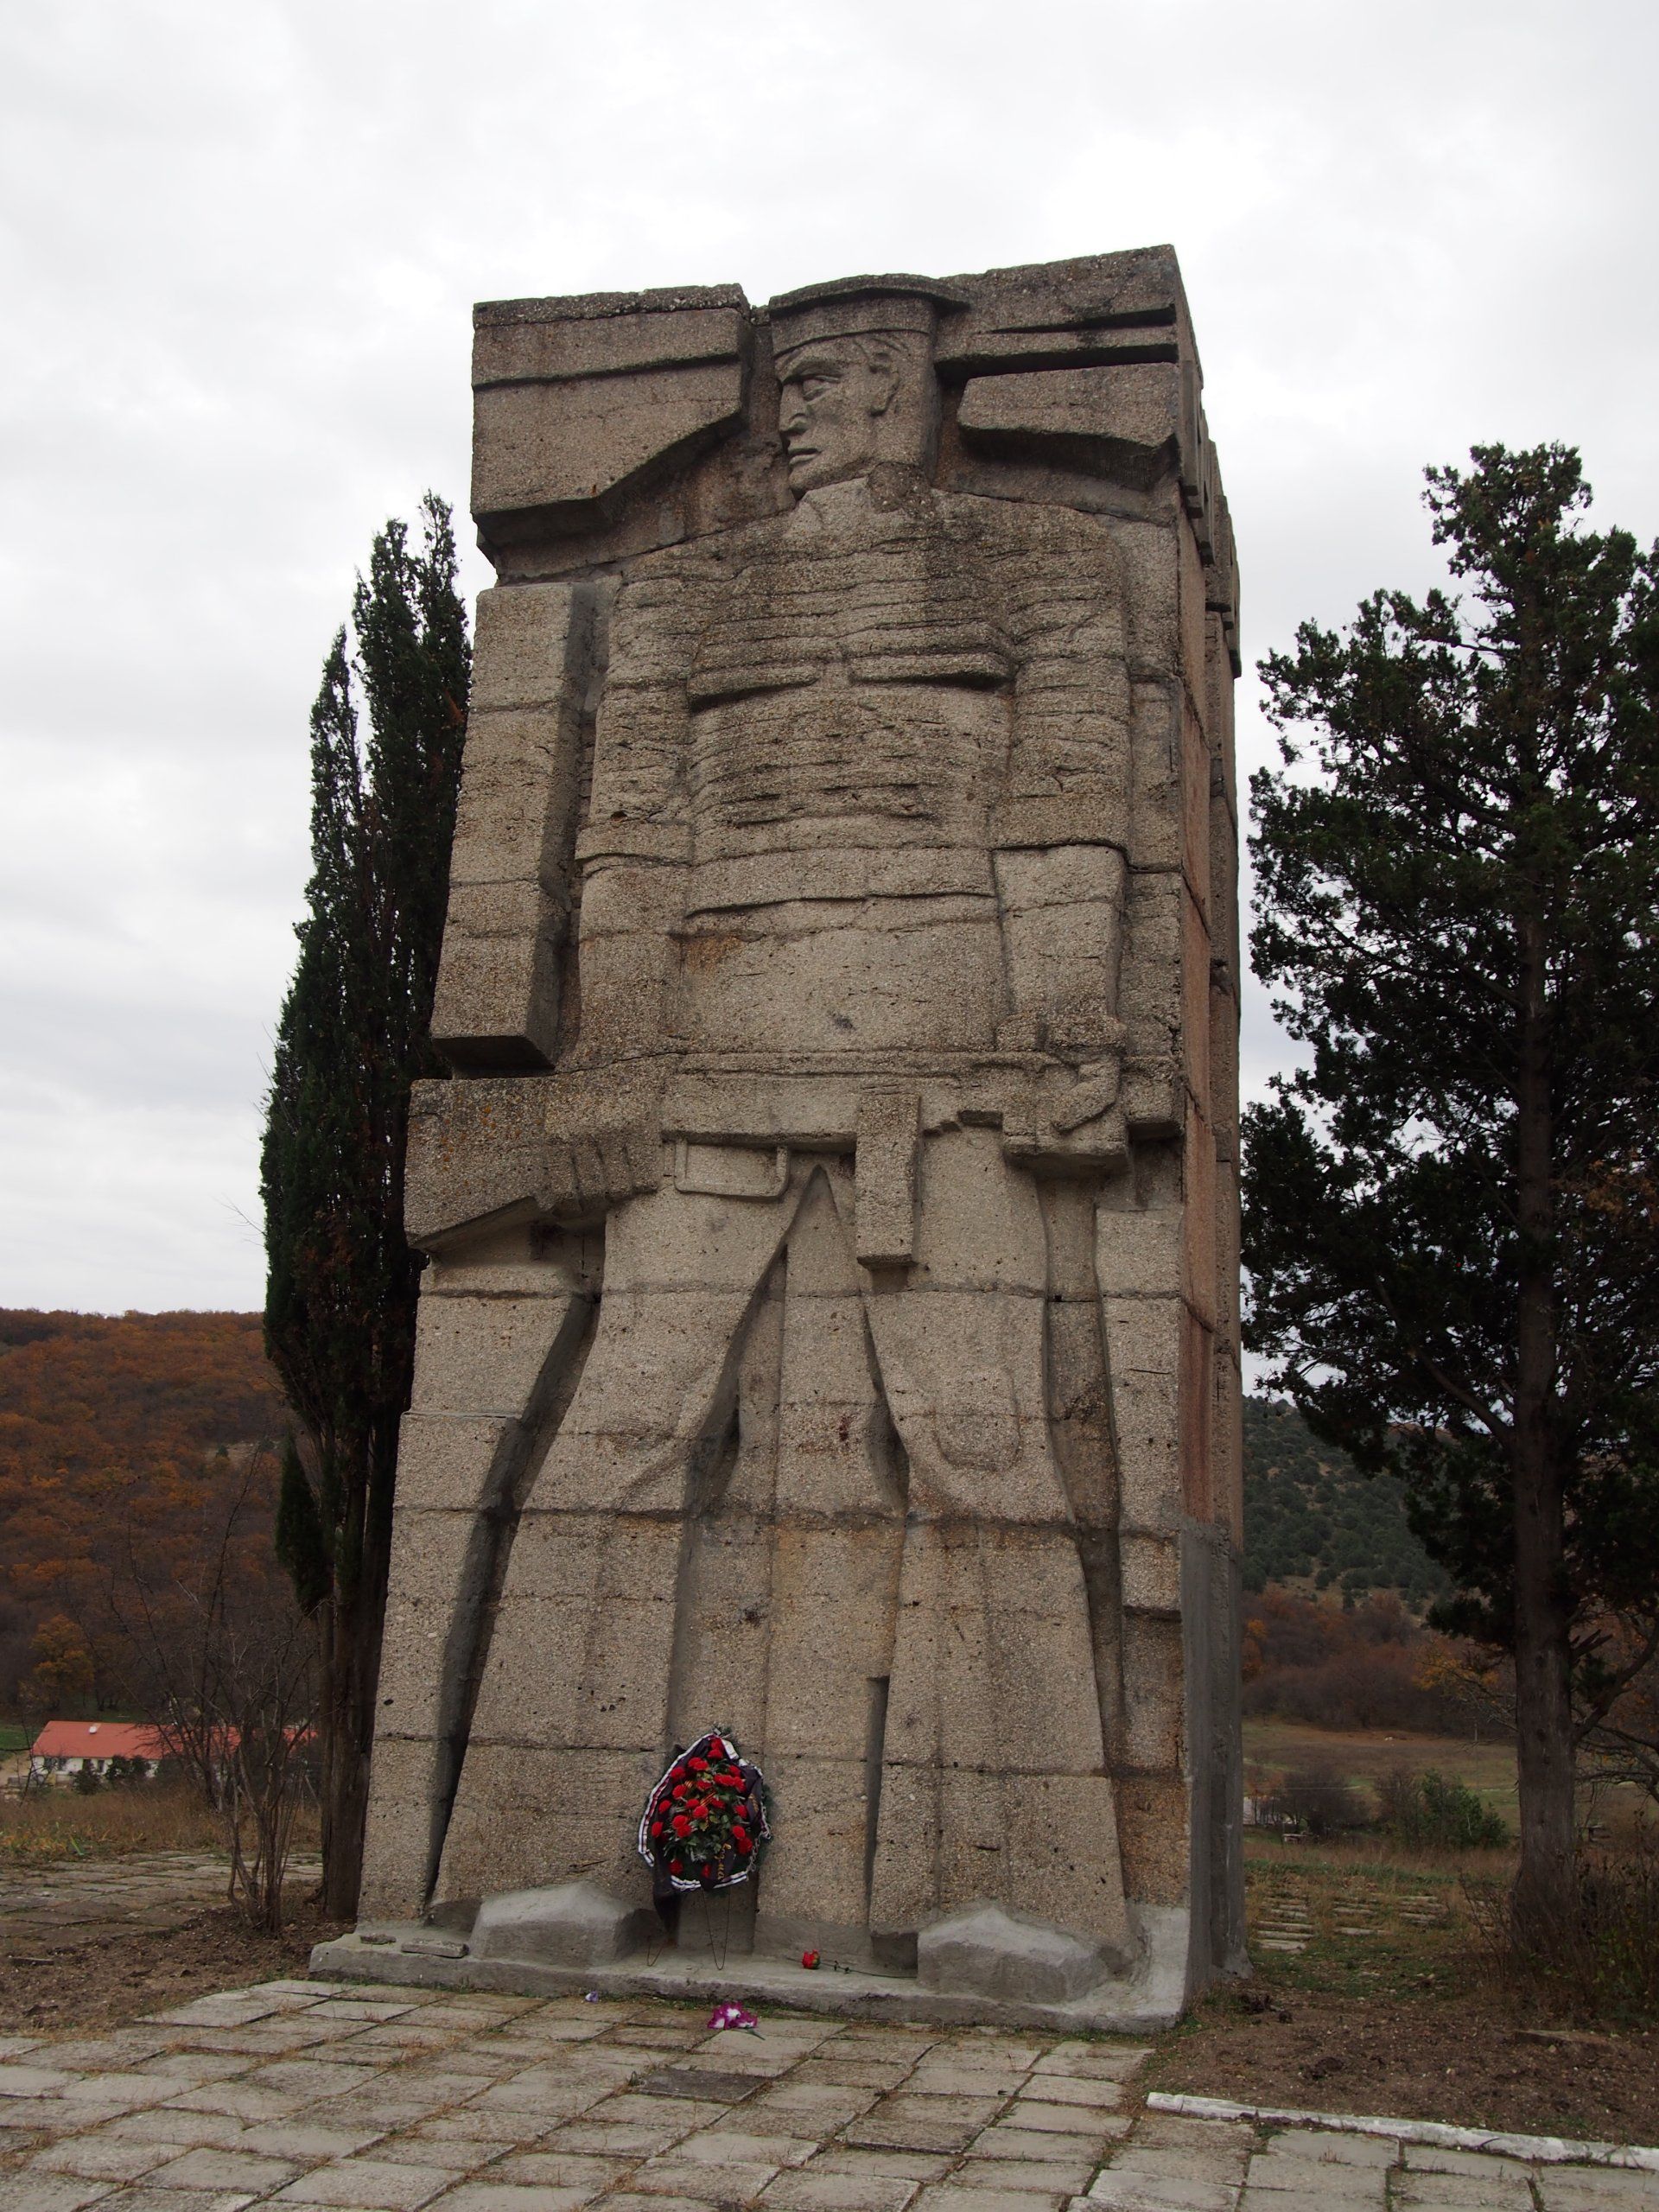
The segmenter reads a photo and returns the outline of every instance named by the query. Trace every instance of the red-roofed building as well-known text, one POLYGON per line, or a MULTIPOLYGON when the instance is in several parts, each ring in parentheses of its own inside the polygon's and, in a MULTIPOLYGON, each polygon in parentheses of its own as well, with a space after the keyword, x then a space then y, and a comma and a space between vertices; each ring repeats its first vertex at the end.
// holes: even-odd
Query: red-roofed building
POLYGON ((166 1752, 162 1736, 152 1727, 138 1724, 54 1720, 43 1724, 30 1749, 30 1780, 39 1782, 66 1779, 88 1767, 101 1777, 106 1773, 111 1759, 143 1763, 143 1772, 152 1777, 166 1752))

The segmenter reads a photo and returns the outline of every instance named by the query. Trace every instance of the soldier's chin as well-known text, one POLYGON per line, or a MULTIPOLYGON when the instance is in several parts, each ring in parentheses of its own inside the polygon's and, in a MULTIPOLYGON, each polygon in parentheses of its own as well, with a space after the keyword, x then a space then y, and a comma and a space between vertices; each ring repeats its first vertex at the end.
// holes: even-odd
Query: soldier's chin
POLYGON ((868 462, 833 457, 816 451, 789 455, 786 464, 787 479, 791 490, 800 493, 847 480, 868 472, 868 462))

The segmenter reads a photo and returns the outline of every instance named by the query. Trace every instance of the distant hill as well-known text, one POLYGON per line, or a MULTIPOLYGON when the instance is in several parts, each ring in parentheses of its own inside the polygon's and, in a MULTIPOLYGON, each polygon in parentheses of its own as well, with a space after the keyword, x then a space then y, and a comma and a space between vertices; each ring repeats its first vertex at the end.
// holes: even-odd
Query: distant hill
POLYGON ((1253 1396, 1244 1405, 1244 1578, 1247 1589, 1256 1592, 1271 1584, 1311 1592, 1336 1590, 1357 1600, 1373 1592, 1393 1591, 1415 1610, 1451 1589, 1451 1584, 1408 1528, 1402 1486, 1390 1477, 1364 1478, 1344 1455, 1319 1442, 1294 1409, 1253 1396))
MULTIPOLYGON (((223 1451, 227 1475, 247 1447, 282 1434, 285 1421, 279 1386, 264 1357, 257 1314, 187 1312, 111 1316, 0 1308, 0 1708, 12 1706, 20 1678, 41 1656, 35 1641, 45 1623, 71 1622, 96 1654, 96 1597, 133 1500, 143 1497, 150 1520, 188 1509, 170 1504, 178 1476, 195 1477, 223 1451)), ((107 1705, 119 1689, 99 1678, 97 1702, 107 1705)))

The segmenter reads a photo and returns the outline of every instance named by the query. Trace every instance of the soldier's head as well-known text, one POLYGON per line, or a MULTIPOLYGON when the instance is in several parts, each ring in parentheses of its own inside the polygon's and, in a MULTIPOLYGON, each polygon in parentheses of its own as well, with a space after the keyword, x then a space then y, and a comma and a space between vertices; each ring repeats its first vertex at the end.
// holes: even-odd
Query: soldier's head
POLYGON ((916 333, 872 332, 811 339, 783 354, 777 364, 780 386, 779 426, 791 488, 798 493, 822 486, 862 476, 880 461, 926 467, 933 430, 931 363, 916 333))
POLYGON ((925 278, 868 278, 791 295, 771 304, 774 356, 780 388, 779 426, 791 489, 799 494, 822 486, 861 477, 880 464, 898 464, 930 472, 938 427, 938 396, 933 365, 933 334, 941 304, 957 305, 953 296, 925 278))

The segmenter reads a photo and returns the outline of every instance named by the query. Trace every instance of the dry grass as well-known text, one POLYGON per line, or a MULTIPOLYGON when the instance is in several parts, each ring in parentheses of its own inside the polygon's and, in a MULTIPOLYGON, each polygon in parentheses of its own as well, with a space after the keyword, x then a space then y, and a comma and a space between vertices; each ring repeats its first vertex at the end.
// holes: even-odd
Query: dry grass
MULTIPOLYGON (((222 1817, 191 1788, 164 1783, 105 1789, 86 1796, 67 1788, 0 1798, 0 1867, 35 1865, 56 1859, 105 1858, 165 1851, 222 1851, 228 1847, 222 1817)), ((303 1808, 296 1819, 292 1847, 302 1852, 317 1847, 317 1823, 315 1808, 303 1808)))

